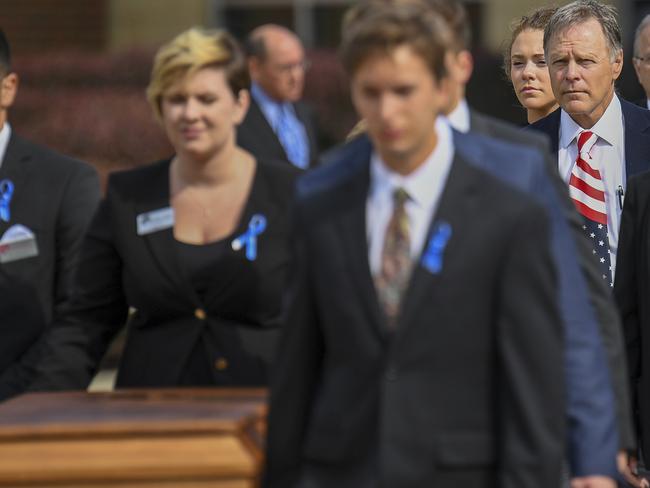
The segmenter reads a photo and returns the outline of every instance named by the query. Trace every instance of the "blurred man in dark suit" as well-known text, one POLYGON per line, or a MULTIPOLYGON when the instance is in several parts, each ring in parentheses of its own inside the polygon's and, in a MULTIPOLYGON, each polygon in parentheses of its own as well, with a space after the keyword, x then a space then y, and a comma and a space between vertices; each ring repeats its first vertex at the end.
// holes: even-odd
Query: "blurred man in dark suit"
POLYGON ((303 93, 305 74, 308 64, 301 41, 292 31, 278 25, 269 24, 253 29, 247 41, 247 48, 249 59, 249 70, 252 82, 251 91, 251 105, 244 120, 238 129, 237 138, 238 144, 258 158, 284 160, 300 168, 306 169, 312 166, 317 156, 316 137, 312 113, 310 109, 300 100, 303 93))
POLYGON ((3 307, 13 310, 1 315, 0 344, 0 399, 16 394, 24 390, 30 381, 31 369, 26 365, 34 363, 39 351, 38 340, 45 331, 44 324, 48 323, 56 313, 66 308, 69 302, 78 249, 100 197, 99 179, 93 168, 23 139, 14 133, 7 119, 18 89, 18 75, 12 70, 9 44, 4 34, 0 31, 0 266, 3 278, 0 282, 0 288, 11 288, 10 292, 3 294, 3 307))
POLYGON ((441 81, 445 75, 444 60, 449 38, 444 20, 419 3, 373 6, 345 32, 341 50, 343 63, 350 76, 354 105, 367 124, 367 133, 339 149, 328 163, 305 175, 298 183, 293 246, 295 259, 288 294, 287 317, 272 386, 267 453, 267 486, 282 487, 399 487, 546 488, 558 485, 564 441, 564 401, 562 327, 557 304, 555 265, 551 256, 548 214, 535 198, 510 186, 481 167, 480 160, 508 160, 516 153, 518 163, 544 186, 542 159, 537 152, 473 135, 453 133, 445 119, 437 116, 446 96, 441 81))

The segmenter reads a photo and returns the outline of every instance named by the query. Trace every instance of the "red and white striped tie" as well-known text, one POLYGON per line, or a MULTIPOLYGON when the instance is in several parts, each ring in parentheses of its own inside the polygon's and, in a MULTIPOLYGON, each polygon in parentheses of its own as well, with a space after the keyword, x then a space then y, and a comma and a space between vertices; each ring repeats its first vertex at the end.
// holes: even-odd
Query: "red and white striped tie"
POLYGON ((592 242, 592 253, 599 262, 602 278, 612 285, 607 223, 607 210, 605 198, 605 187, 599 169, 592 165, 591 151, 598 138, 598 136, 589 131, 584 131, 579 134, 577 143, 578 149, 577 158, 572 170, 569 185, 570 195, 578 211, 585 218, 583 227, 588 237, 592 242))
POLYGON ((580 214, 589 219, 607 225, 607 216, 604 193, 605 189, 599 170, 591 166, 590 162, 591 158, 589 154, 598 137, 598 136, 589 131, 584 131, 579 134, 577 143, 578 149, 577 159, 572 171, 569 183, 570 194, 580 214))

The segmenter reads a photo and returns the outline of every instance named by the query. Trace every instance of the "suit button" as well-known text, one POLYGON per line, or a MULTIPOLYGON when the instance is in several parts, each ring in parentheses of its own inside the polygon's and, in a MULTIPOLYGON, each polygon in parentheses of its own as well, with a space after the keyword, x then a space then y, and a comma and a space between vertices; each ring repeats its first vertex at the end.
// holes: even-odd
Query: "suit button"
POLYGON ((197 308, 194 313, 195 317, 200 320, 205 320, 207 316, 206 312, 202 309, 201 308, 197 308))
POLYGON ((225 371, 228 367, 228 362, 226 358, 221 357, 221 358, 216 359, 214 365, 216 370, 221 371, 225 371))
POLYGON ((396 381, 398 376, 398 372, 396 367, 392 366, 389 366, 386 370, 384 375, 386 380, 389 381, 396 381))

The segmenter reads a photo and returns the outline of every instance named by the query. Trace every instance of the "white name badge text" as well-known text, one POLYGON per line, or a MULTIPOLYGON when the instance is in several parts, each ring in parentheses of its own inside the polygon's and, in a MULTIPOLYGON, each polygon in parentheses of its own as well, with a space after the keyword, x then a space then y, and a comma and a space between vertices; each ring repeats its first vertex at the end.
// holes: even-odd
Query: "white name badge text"
POLYGON ((173 227, 174 223, 174 210, 170 207, 160 209, 138 215, 136 220, 137 226, 137 235, 144 235, 173 227))

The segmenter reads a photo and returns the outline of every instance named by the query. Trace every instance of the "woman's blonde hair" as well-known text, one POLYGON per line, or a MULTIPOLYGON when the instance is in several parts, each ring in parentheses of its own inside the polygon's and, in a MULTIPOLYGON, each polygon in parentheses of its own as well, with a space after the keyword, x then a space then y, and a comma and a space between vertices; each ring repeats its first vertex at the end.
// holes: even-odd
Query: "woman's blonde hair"
POLYGON ((149 84, 146 90, 147 98, 156 116, 160 121, 161 115, 161 103, 164 92, 171 86, 180 80, 195 73, 201 69, 209 67, 219 68, 224 70, 228 84, 234 95, 238 97, 239 91, 250 88, 250 81, 245 56, 240 46, 233 36, 224 30, 204 30, 196 27, 185 31, 160 48, 156 54, 149 84))

